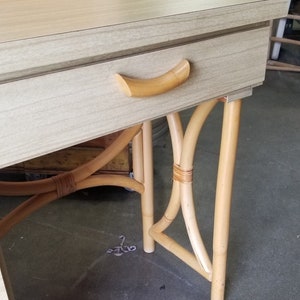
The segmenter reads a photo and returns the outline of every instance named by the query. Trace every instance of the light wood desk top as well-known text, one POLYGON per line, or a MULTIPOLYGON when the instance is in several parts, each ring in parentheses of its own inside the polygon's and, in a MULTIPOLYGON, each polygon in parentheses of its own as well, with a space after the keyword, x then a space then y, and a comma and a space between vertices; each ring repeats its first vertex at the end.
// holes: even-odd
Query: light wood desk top
POLYGON ((195 0, 184 1, 178 0, 161 0, 143 1, 137 0, 133 1, 113 0, 58 0, 54 1, 48 0, 5 0, 0 2, 0 42, 4 42, 14 40, 61 33, 94 28, 108 26, 157 18, 218 8, 228 6, 239 5, 259 1, 255 0, 217 0, 211 1, 207 0, 203 1, 195 0))

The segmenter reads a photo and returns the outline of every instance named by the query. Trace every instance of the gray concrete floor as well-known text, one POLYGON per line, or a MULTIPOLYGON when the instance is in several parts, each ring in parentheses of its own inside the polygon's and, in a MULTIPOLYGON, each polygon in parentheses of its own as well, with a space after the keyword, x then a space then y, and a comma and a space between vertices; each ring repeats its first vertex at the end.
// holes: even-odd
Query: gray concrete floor
MULTIPOLYGON (((13 228, 1 241, 16 300, 69 300, 128 299, 133 300, 162 299, 209 299, 210 285, 178 259, 158 245, 154 254, 143 253, 139 196, 135 193, 118 188, 96 188, 73 194, 47 206, 13 228), (137 250, 118 257, 106 253, 107 249, 118 244, 120 234, 126 235, 126 244, 136 245, 137 250)), ((255 89, 253 97, 244 100, 233 198, 227 278, 226 299, 231 300, 265 299, 280 300, 300 299, 300 230, 299 226, 300 162, 300 74, 268 72, 264 86, 255 89)), ((211 252, 213 203, 222 111, 221 103, 208 119, 198 144, 195 166, 195 198, 200 227, 210 255, 211 252)), ((155 219, 159 219, 167 203, 171 185, 171 169, 172 157, 168 134, 158 140, 154 148, 155 164, 155 219)), ((181 216, 167 232, 174 238, 189 247, 181 216)), ((0 197, 0 218, 25 198, 0 197)), ((182 113, 183 119, 187 120, 190 110, 182 113)))

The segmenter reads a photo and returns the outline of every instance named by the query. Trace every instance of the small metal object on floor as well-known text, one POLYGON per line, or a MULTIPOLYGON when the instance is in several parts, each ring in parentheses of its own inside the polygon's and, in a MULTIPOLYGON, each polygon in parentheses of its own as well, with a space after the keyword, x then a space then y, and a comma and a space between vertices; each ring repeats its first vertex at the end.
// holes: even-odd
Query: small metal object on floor
POLYGON ((128 252, 132 252, 136 250, 136 246, 134 245, 129 246, 125 245, 124 246, 125 239, 126 239, 124 235, 120 235, 119 238, 121 241, 120 245, 114 247, 107 250, 106 253, 109 254, 114 254, 115 256, 119 256, 123 255, 123 254, 128 252))

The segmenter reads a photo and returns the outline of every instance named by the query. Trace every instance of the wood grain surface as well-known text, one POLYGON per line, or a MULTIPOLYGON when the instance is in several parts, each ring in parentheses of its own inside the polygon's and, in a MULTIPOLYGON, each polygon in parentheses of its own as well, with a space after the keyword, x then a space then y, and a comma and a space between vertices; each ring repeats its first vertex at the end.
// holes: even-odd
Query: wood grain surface
MULTIPOLYGON (((205 38, 216 33, 221 34, 225 31, 266 21, 283 16, 287 11, 287 4, 285 0, 248 1, 216 1, 220 4, 227 6, 204 10, 196 10, 196 5, 203 8, 204 2, 211 6, 215 1, 172 1, 175 8, 177 2, 184 3, 187 7, 195 3, 194 12, 182 13, 188 9, 184 8, 180 14, 172 15, 167 9, 164 13, 168 17, 157 17, 159 14, 153 14, 153 18, 138 17, 142 21, 120 23, 116 25, 107 25, 83 31, 84 25, 76 25, 82 30, 69 32, 66 27, 72 25, 65 18, 62 24, 58 23, 50 26, 49 20, 45 18, 44 25, 47 31, 39 35, 52 34, 34 38, 19 39, 15 41, 1 43, 1 41, 17 39, 16 34, 21 34, 23 29, 28 31, 29 36, 38 36, 39 25, 33 25, 34 21, 21 26, 21 22, 14 25, 12 20, 8 21, 3 9, 3 3, 11 6, 14 2, 29 3, 33 0, 13 1, 0 1, 0 60, 1 64, 0 75, 0 82, 64 68, 69 68, 81 64, 88 64, 117 57, 131 55, 144 51, 148 51, 171 46, 198 38, 205 38), (233 5, 234 2, 247 4, 233 5), (54 34, 57 30, 63 34, 54 34), (18 26, 22 27, 19 31, 18 26)), ((149 4, 156 1, 137 1, 149 4)), ((106 24, 100 17, 101 24, 106 24)), ((40 4, 49 0, 36 2, 40 4)), ((106 1, 93 1, 97 3, 106 1)), ((113 4, 117 0, 112 0, 113 4)))
POLYGON ((116 0, 30 0, 0 0, 0 42, 11 40, 28 38, 38 36, 94 28, 161 17, 178 14, 221 7, 255 2, 255 0, 230 0, 224 1, 220 0, 208 1, 191 0, 187 1, 177 0, 150 0, 144 1, 136 0, 132 1, 116 0))

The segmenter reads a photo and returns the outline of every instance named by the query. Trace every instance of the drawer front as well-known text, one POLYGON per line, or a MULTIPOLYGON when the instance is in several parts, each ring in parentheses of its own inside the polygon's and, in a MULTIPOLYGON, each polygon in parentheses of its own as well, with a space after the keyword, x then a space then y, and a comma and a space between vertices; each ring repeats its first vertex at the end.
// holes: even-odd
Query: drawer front
POLYGON ((193 106, 203 101, 228 94, 234 91, 262 83, 264 78, 269 32, 269 28, 260 28, 253 30, 213 38, 162 50, 119 59, 8 83, 0 85, 0 95, 1 103, 0 120, 1 136, 0 147, 1 167, 12 164, 86 141, 127 127, 147 120, 152 119, 193 106), (191 71, 190 78, 182 85, 167 93, 157 96, 146 98, 129 98, 122 94, 117 85, 114 74, 119 73, 133 77, 149 78, 161 75, 176 65, 182 59, 187 59, 191 64, 191 71))

